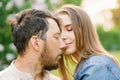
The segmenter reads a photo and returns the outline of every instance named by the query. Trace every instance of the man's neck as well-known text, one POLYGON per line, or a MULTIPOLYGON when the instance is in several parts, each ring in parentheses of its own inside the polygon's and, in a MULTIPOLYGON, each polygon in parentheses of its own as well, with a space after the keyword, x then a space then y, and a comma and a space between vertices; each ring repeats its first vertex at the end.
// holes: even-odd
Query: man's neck
POLYGON ((40 64, 38 66, 37 62, 36 65, 34 61, 35 60, 29 59, 26 57, 24 57, 18 56, 14 64, 17 69, 23 72, 29 73, 33 76, 34 80, 39 80, 37 79, 42 80, 42 76, 43 78, 42 73, 42 68, 40 64))

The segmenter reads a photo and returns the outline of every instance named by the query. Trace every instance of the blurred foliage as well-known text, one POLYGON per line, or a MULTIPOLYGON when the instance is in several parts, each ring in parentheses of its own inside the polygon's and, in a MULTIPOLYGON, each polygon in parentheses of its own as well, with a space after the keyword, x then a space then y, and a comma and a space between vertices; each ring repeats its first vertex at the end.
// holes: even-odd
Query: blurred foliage
POLYGON ((79 6, 81 5, 82 1, 83 0, 58 0, 60 1, 57 0, 58 3, 54 4, 50 1, 52 0, 45 0, 45 2, 47 5, 48 9, 52 11, 56 9, 65 4, 73 4, 79 6))
POLYGON ((113 20, 115 24, 115 25, 119 25, 119 26, 116 27, 120 27, 120 5, 120 0, 116 0, 118 1, 118 8, 117 9, 113 9, 111 10, 113 15, 113 20))
POLYGON ((62 0, 62 4, 69 4, 67 3, 71 4, 74 4, 78 6, 81 4, 82 0, 62 0))
POLYGON ((117 0, 118 6, 120 9, 120 0, 117 0))
POLYGON ((7 19, 8 15, 15 13, 17 13, 19 11, 30 7, 30 3, 29 5, 28 1, 26 1, 22 8, 18 8, 14 3, 13 6, 9 9, 7 9, 7 8, 9 1, 10 0, 2 0, 0 1, 2 5, 0 8, 0 45, 4 46, 2 47, 0 47, 0 49, 4 49, 1 51, 0 52, 0 70, 7 66, 11 61, 13 60, 11 59, 16 57, 15 51, 13 51, 10 47, 11 42, 12 44, 11 34, 10 30, 11 32, 10 26, 7 22, 7 19))
MULTIPOLYGON (((120 25, 120 8, 116 9, 113 9, 112 12, 113 16, 113 20, 115 24, 116 25, 120 25)), ((116 26, 119 27, 120 27, 120 26, 116 26)))
POLYGON ((103 28, 103 26, 98 26, 97 29, 98 34, 101 42, 105 49, 109 51, 119 51, 120 49, 120 30, 119 32, 120 28, 120 27, 116 27, 116 26, 112 29, 109 31, 105 31, 103 28))

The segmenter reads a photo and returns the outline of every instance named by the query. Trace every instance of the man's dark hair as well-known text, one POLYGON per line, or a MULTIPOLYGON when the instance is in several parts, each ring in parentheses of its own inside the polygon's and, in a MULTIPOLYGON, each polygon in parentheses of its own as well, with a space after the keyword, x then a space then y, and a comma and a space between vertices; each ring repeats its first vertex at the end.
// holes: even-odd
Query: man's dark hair
POLYGON ((27 9, 29 10, 24 10, 17 14, 14 20, 15 21, 12 21, 11 25, 11 29, 13 42, 16 47, 19 54, 22 55, 23 55, 23 54, 25 50, 28 45, 28 43, 30 39, 33 35, 37 35, 39 38, 44 39, 45 37, 45 33, 47 32, 48 28, 48 22, 46 18, 51 18, 55 20, 57 23, 57 20, 53 17, 51 16, 49 12, 45 11, 38 10, 34 9, 27 9))

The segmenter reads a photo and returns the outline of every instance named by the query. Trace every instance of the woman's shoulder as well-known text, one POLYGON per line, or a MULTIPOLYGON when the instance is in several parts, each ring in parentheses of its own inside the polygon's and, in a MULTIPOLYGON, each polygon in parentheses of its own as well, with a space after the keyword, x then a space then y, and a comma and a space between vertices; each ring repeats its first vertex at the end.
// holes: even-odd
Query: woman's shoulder
POLYGON ((115 63, 112 59, 106 56, 92 56, 87 59, 86 60, 83 65, 81 69, 76 73, 75 74, 75 79, 78 80, 78 79, 81 80, 83 78, 86 80, 90 79, 91 80, 97 80, 101 79, 102 76, 103 80, 112 80, 110 79, 114 80, 112 79, 119 80, 120 76, 119 72, 120 74, 120 69, 115 63), (108 76, 110 77, 105 77, 108 76))
MULTIPOLYGON (((114 60, 107 56, 103 55, 101 56, 92 56, 86 60, 83 66, 83 70, 86 69, 94 70, 101 69, 99 70, 100 72, 102 68, 104 70, 105 69, 109 72, 115 73, 116 74, 120 73, 120 67, 118 67, 118 66, 114 61, 114 60)), ((120 75, 119 74, 119 76, 120 76, 120 75)))
POLYGON ((99 65, 104 64, 105 65, 110 64, 114 64, 114 62, 110 57, 103 55, 99 55, 101 56, 92 56, 87 59, 85 63, 89 65, 92 64, 97 65, 101 64, 99 65))

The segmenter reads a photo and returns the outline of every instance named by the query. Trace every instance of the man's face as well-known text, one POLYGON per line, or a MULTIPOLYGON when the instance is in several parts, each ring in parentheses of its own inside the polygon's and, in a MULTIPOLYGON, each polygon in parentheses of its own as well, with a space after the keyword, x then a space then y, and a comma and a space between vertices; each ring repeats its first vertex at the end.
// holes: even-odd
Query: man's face
POLYGON ((46 38, 44 48, 44 50, 42 54, 41 61, 42 59, 42 64, 44 68, 44 69, 49 70, 55 69, 58 68, 59 62, 60 57, 61 59, 61 52, 59 46, 60 48, 59 43, 59 39, 60 31, 56 22, 52 19, 49 18, 47 19, 49 23, 48 26, 48 31, 46 33, 46 38))

